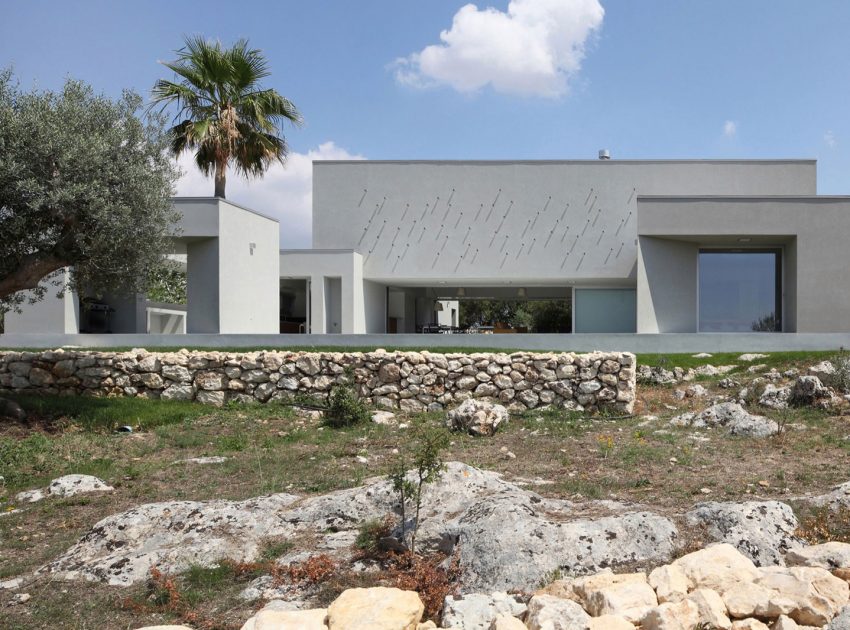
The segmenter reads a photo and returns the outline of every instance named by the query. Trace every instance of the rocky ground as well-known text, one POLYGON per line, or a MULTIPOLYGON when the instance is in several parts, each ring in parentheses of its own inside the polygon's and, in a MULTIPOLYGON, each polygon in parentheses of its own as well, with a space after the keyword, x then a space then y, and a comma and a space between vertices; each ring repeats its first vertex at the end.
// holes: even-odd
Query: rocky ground
POLYGON ((402 627, 414 628, 427 618, 445 628, 692 628, 705 621, 723 628, 845 627, 850 547, 811 547, 814 542, 850 543, 850 428, 842 383, 842 357, 789 355, 639 358, 638 399, 633 417, 539 409, 515 416, 475 406, 464 419, 456 414, 377 414, 373 423, 342 429, 325 428, 315 413, 274 406, 175 411, 165 403, 122 409, 127 401, 96 401, 64 414, 61 401, 19 400, 28 419, 5 422, 0 433, 0 472, 4 479, 0 521, 0 628, 132 628, 174 622, 197 628, 264 627, 254 613, 284 619, 288 610, 302 611, 290 627, 350 627, 332 620, 326 608, 354 587, 393 587, 421 592, 422 610, 402 627), (398 503, 386 476, 419 425, 440 426, 453 425, 443 476, 425 489, 418 533, 418 558, 413 564, 388 543, 399 530, 398 503), (158 425, 145 414, 161 412, 172 421, 158 425), (114 414, 112 423, 88 421, 114 414), (105 430, 128 424, 133 432, 105 430))

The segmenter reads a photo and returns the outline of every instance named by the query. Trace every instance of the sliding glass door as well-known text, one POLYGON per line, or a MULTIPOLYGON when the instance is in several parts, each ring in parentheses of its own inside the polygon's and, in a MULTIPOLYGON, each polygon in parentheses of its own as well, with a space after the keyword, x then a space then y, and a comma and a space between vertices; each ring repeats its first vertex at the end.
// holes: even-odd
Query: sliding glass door
POLYGON ((780 249, 705 249, 699 251, 699 332, 778 332, 782 330, 781 317, 782 293, 781 288, 782 276, 781 265, 782 253, 780 249))

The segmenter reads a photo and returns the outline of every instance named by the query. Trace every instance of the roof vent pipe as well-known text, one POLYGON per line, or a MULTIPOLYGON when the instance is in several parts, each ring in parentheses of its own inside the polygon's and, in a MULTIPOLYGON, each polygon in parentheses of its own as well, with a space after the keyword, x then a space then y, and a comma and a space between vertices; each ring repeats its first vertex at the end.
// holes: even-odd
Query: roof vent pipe
POLYGON ((598 159, 601 160, 610 160, 611 158, 610 153, 608 149, 601 149, 598 153, 598 159))

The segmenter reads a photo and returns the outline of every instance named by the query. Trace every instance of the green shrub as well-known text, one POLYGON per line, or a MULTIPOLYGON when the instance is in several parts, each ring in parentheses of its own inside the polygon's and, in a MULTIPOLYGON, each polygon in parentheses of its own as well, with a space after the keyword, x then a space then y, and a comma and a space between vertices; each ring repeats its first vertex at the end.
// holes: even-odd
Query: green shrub
POLYGON ((839 353, 829 359, 834 368, 834 373, 821 376, 825 384, 843 393, 850 393, 850 353, 846 352, 842 349, 839 353))
POLYGON ((369 420, 370 414, 367 406, 359 397, 353 386, 347 383, 340 383, 333 386, 329 395, 325 421, 329 426, 342 427, 358 424, 369 420))
POLYGON ((361 524, 355 543, 357 548, 369 554, 376 554, 379 550, 379 541, 389 536, 392 529, 392 523, 388 518, 382 519, 370 519, 361 524))

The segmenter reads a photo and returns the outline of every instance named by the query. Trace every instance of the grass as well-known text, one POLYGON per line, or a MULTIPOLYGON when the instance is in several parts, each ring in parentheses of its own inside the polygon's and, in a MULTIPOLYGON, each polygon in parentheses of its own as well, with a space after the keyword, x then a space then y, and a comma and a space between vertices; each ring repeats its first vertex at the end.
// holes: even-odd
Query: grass
MULTIPOLYGON (((0 580, 29 572, 57 556, 102 518, 142 503, 171 500, 242 499, 275 492, 313 495, 361 484, 369 477, 384 475, 409 433, 406 429, 369 423, 333 429, 284 405, 232 405, 219 409, 187 403, 140 400, 19 396, 18 400, 36 419, 30 425, 0 425, 0 511, 23 507, 21 511, 0 517, 0 580), (17 506, 13 497, 17 491, 44 486, 50 479, 69 473, 92 473, 116 488, 114 492, 17 506), (222 454, 228 460, 215 466, 179 463, 187 458, 222 454), (133 424, 134 433, 113 433, 114 426, 133 424)), ((682 513, 699 501, 769 499, 792 502, 795 496, 821 493, 850 477, 850 420, 844 412, 799 408, 782 411, 753 409, 786 425, 784 434, 765 440, 727 437, 722 431, 670 427, 668 418, 685 411, 703 409, 707 400, 674 400, 671 387, 639 385, 635 416, 625 418, 552 410, 534 410, 515 416, 491 439, 454 434, 446 457, 496 472, 544 496, 571 499, 610 499, 633 501, 667 514, 682 513)), ((147 602, 152 594, 144 585, 118 590, 100 584, 43 582, 32 587, 33 598, 27 605, 8 607, 0 600, 0 628, 55 628, 134 627, 180 622, 180 618, 164 609, 128 607, 127 601, 147 602)), ((218 628, 240 628, 252 609, 236 597, 251 576, 228 565, 214 568, 194 567, 174 579, 190 608, 222 621, 218 628)), ((799 512, 812 540, 850 536, 849 518, 836 525, 820 514, 799 512)), ((774 353, 759 362, 783 370, 795 365, 799 370, 832 355, 822 353, 774 353)), ((265 563, 309 547, 312 541, 276 539, 266 541, 259 559, 265 563)), ((368 574, 338 575, 321 589, 326 600, 346 586, 374 581, 368 574)), ((735 363, 737 352, 696 361, 716 364, 735 363)), ((693 366, 690 355, 672 355, 663 365, 693 366)), ((441 425, 443 413, 427 413, 415 419, 441 425)), ((713 395, 731 392, 717 388, 716 379, 703 382, 713 395)), ((736 377, 745 385, 755 376, 742 369, 736 377)))

